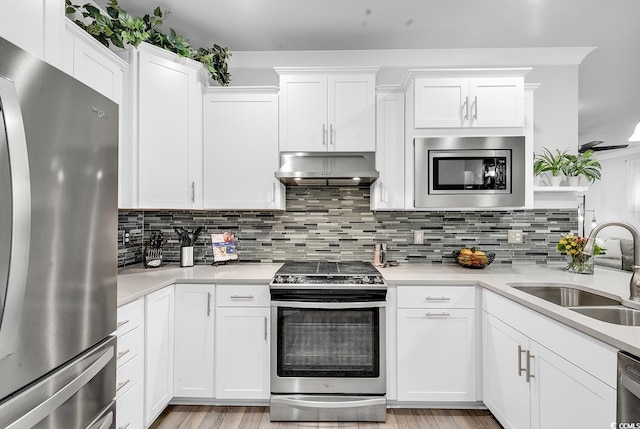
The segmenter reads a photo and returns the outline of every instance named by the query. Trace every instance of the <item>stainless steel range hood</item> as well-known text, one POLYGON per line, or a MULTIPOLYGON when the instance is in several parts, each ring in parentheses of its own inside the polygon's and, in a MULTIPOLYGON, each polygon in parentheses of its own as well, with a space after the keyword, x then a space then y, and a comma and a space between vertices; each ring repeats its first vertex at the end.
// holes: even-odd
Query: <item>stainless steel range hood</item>
POLYGON ((281 152, 280 157, 280 168, 274 175, 283 183, 289 185, 312 185, 316 186, 329 185, 348 185, 371 184, 379 177, 379 173, 375 168, 375 152, 281 152))

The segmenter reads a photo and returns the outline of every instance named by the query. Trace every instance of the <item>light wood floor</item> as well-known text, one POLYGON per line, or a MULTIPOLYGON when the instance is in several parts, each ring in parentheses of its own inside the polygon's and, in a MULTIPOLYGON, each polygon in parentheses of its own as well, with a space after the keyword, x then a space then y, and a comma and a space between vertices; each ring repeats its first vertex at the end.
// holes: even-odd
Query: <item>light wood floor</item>
POLYGON ((446 410, 424 409, 388 409, 386 423, 360 423, 340 422, 322 423, 270 422, 268 407, 245 407, 199 406, 169 406, 152 425, 149 429, 317 429, 332 428, 355 429, 501 429, 500 425, 496 422, 489 412, 484 410, 446 410))

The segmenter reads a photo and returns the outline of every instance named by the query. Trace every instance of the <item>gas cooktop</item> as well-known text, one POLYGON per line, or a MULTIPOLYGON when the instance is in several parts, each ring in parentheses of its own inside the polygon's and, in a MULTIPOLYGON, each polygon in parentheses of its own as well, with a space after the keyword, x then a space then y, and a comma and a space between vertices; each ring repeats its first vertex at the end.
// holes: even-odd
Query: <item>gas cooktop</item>
POLYGON ((355 261, 339 262, 318 261, 304 262, 289 261, 284 263, 282 267, 277 271, 270 285, 272 287, 314 287, 318 288, 347 287, 386 288, 386 284, 381 274, 371 263, 355 261))

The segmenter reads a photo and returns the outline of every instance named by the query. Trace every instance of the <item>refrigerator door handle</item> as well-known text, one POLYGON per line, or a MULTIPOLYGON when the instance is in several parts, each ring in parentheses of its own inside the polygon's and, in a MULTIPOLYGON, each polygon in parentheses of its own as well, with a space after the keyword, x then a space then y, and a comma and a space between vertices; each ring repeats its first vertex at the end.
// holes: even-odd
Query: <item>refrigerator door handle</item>
MULTIPOLYGON (((86 385, 115 357, 115 346, 108 346, 97 358, 93 363, 63 387, 45 400, 13 422, 5 427, 8 429, 19 429, 32 427, 52 413, 61 406, 86 385)), ((47 386, 36 385, 31 389, 47 388, 47 386)), ((10 407, 13 401, 10 401, 3 406, 10 407)), ((2 414, 2 407, 0 407, 0 414, 2 414)))
POLYGON ((12 208, 10 258, 7 285, 0 285, 0 299, 4 291, 4 303, 0 302, 0 360, 10 355, 14 352, 22 315, 29 260, 31 224, 31 189, 29 163, 24 125, 18 96, 15 84, 6 78, 0 77, 0 113, 5 130, 9 159, 9 168, 11 179, 11 200, 12 208))

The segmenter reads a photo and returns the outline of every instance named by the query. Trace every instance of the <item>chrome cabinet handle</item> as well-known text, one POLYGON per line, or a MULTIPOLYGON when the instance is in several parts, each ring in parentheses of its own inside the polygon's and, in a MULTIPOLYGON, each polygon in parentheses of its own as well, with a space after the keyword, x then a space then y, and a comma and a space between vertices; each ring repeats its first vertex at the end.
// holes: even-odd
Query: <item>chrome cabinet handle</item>
POLYGON ((0 77, 0 124, 4 129, 0 136, 6 138, 6 142, 11 192, 11 219, 8 223, 10 228, 10 253, 11 257, 8 262, 8 274, 6 280, 6 287, 0 295, 0 299, 3 303, 0 313, 0 360, 10 355, 15 351, 15 346, 19 331, 19 324, 22 316, 27 277, 30 248, 31 220, 31 195, 30 172, 26 137, 21 109, 16 87, 13 82, 5 78, 0 77))
POLYGON ((477 119, 478 117, 478 106, 477 95, 476 97, 475 95, 473 104, 474 108, 474 112, 473 119, 477 119))
POLYGON ((435 313, 427 312, 426 314, 425 312, 425 317, 446 317, 450 316, 450 313, 445 312, 435 313))
POLYGON ((117 354, 117 358, 115 359, 119 359, 124 356, 130 352, 130 349, 127 349, 127 350, 120 352, 117 354))
POLYGON ((464 120, 468 120, 469 118, 469 96, 465 97, 465 101, 463 105, 464 112, 464 120))
POLYGON ((264 337, 265 341, 267 341, 268 333, 268 320, 266 316, 264 318, 264 337))
POLYGON ((121 426, 117 429, 126 429, 130 426, 130 422, 129 421, 126 425, 122 426, 121 426))
POLYGON ((424 298, 426 299, 424 300, 431 301, 448 301, 452 298, 444 296, 440 297, 434 297, 428 296, 424 298))
POLYGON ((526 353, 526 381, 529 382, 531 378, 535 378, 535 377, 531 372, 531 359, 535 359, 535 356, 531 354, 529 350, 527 350, 526 353))
POLYGON ((234 299, 254 299, 256 298, 252 295, 233 295, 229 298, 234 299))
POLYGON ((212 295, 211 293, 207 293, 207 316, 210 316, 211 312, 211 299, 212 295))
POLYGON ((196 182, 192 181, 191 186, 191 201, 194 202, 195 202, 195 183, 196 182))
POLYGON ((518 347, 518 376, 522 376, 522 372, 526 371, 526 368, 522 368, 522 353, 526 352, 525 351, 519 344, 518 347))
POLYGON ((334 144, 333 139, 333 132, 334 134, 333 128, 333 124, 330 124, 329 129, 329 144, 332 145, 334 144))
POLYGON ((125 386, 130 383, 130 381, 132 380, 128 379, 123 382, 119 383, 118 384, 116 388, 116 392, 117 392, 123 388, 125 386))
POLYGON ((127 319, 127 320, 122 321, 117 323, 117 328, 119 328, 124 325, 130 322, 131 321, 127 319))
POLYGON ((323 145, 324 145, 328 144, 326 142, 326 125, 324 124, 322 125, 323 141, 323 145))

